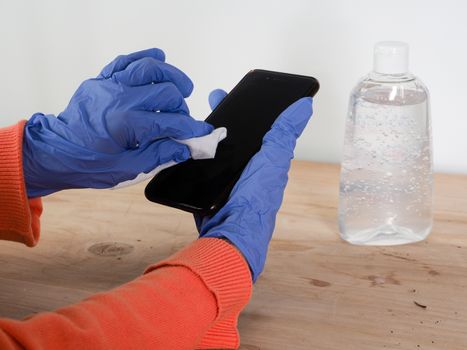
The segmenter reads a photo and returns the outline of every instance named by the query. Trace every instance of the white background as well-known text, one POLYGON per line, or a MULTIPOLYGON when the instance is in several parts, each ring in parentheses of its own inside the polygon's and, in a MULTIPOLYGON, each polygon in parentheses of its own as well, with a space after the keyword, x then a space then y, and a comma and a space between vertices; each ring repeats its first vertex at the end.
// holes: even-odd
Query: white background
POLYGON ((296 158, 335 162, 340 160, 349 92, 358 79, 371 69, 373 43, 382 40, 400 40, 408 42, 411 48, 411 71, 423 80, 431 91, 435 163, 436 171, 467 172, 467 90, 465 82, 467 75, 467 2, 451 0, 435 1, 401 0, 381 1, 377 0, 263 1, 182 0, 162 1, 12 1, 0 0, 0 126, 11 124, 36 112, 56 114, 63 110, 72 94, 82 80, 97 75, 102 66, 119 54, 151 47, 160 47, 166 51, 168 61, 186 71, 195 82, 195 90, 189 101, 192 115, 203 120, 209 112, 207 96, 211 89, 221 87, 228 90, 251 68, 261 68, 316 76, 321 81, 321 89, 316 98, 314 118, 298 143, 296 158))

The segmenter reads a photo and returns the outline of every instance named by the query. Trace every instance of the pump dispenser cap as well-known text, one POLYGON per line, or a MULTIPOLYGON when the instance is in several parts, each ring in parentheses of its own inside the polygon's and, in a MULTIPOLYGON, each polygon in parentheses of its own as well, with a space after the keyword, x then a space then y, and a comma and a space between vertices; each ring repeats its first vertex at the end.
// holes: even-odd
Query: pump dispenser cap
POLYGON ((373 70, 378 73, 385 74, 403 74, 408 72, 408 56, 409 48, 408 44, 403 42, 391 41, 377 42, 374 48, 374 65, 373 70))

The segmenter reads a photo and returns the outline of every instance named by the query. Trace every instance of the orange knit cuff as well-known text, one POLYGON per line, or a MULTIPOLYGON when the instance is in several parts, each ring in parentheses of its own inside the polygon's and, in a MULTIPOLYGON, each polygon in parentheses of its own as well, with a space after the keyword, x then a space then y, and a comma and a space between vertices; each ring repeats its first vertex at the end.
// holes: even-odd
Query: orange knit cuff
POLYGON ((17 124, 12 126, 0 129, 0 239, 15 241, 23 243, 29 246, 33 246, 37 244, 39 238, 40 228, 40 223, 39 219, 42 212, 42 203, 40 198, 28 199, 27 197, 23 174, 22 151, 23 132, 26 121, 22 121, 17 124))
POLYGON ((239 336, 237 328, 237 322, 238 316, 250 299, 252 290, 252 280, 250 270, 245 260, 235 247, 221 239, 213 238, 201 238, 188 247, 180 251, 169 258, 148 268, 145 273, 166 266, 184 266, 199 276, 216 298, 218 311, 217 316, 210 329, 204 336, 196 348, 203 349, 237 349, 239 345, 239 336))

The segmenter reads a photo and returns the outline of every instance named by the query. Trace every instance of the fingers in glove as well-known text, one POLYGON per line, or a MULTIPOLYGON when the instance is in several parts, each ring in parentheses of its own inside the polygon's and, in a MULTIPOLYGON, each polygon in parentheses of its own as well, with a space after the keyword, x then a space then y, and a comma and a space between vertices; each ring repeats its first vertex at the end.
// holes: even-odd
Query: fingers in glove
POLYGON ((155 48, 151 48, 126 55, 121 55, 117 56, 114 60, 104 67, 98 76, 98 78, 109 78, 113 74, 120 71, 124 70, 129 64, 140 59, 145 58, 152 58, 161 61, 165 61, 165 53, 161 49, 155 48))
POLYGON ((165 82, 163 83, 153 84, 134 87, 129 87, 128 90, 132 97, 133 107, 135 109, 154 112, 161 111, 161 112, 178 113, 189 115, 189 109, 181 92, 172 82, 165 82))
POLYGON ((249 162, 232 192, 233 194, 240 190, 244 191, 252 194, 256 192, 263 193, 262 196, 275 196, 274 191, 282 191, 286 184, 287 180, 287 176, 296 143, 296 139, 299 137, 311 116, 312 112, 312 102, 311 98, 302 98, 294 103, 285 110, 281 114, 274 123, 271 129, 264 137, 262 147, 249 162))
POLYGON ((207 135, 213 131, 212 125, 202 121, 198 121, 187 115, 178 113, 150 112, 142 112, 130 116, 127 125, 131 129, 134 140, 129 142, 136 144, 146 144, 158 139, 166 138, 185 139, 207 135))
POLYGON ((222 100, 226 97, 227 94, 228 93, 221 89, 216 89, 210 92, 208 99, 211 110, 214 110, 222 100))
POLYGON ((281 113, 274 123, 270 131, 265 136, 263 140, 263 147, 272 144, 293 153, 296 141, 303 131, 312 115, 312 97, 305 97, 298 100, 281 113))
POLYGON ((187 75, 179 69, 169 64, 150 57, 146 57, 129 64, 125 70, 116 73, 112 76, 115 80, 123 84, 131 86, 137 86, 165 82, 172 82, 180 91, 184 97, 188 97, 191 93, 193 89, 193 83, 187 75))
POLYGON ((142 172, 147 173, 153 170, 157 166, 173 161, 177 163, 185 161, 191 157, 190 151, 187 146, 170 139, 166 139, 162 140, 156 141, 141 148, 131 151, 131 158, 132 168, 136 175, 142 172))

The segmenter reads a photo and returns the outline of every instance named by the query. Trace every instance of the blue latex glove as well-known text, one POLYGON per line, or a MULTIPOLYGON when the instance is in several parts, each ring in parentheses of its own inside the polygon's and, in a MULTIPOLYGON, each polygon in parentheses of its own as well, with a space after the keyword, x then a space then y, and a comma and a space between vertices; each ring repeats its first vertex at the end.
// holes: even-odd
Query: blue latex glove
POLYGON ((212 130, 212 126, 204 122, 198 121, 189 116, 189 111, 184 99, 191 94, 193 87, 191 80, 180 70, 164 62, 165 58, 163 51, 156 49, 150 49, 118 57, 103 69, 97 78, 85 80, 73 96, 67 108, 56 117, 52 115, 34 114, 26 124, 23 145, 23 163, 27 192, 29 197, 43 196, 63 189, 76 188, 110 188, 124 181, 133 179, 142 172, 146 173, 169 161, 182 162, 190 157, 190 152, 187 146, 176 142, 172 139, 185 139, 209 134, 212 130))
MULTIPOLYGON (((287 182, 290 163, 293 157, 296 140, 301 134, 312 114, 312 98, 302 98, 286 109, 277 119, 269 132, 265 135, 261 149, 249 162, 232 191, 226 205, 212 217, 195 218, 201 237, 214 237, 227 239, 242 253, 249 264, 255 282, 264 267, 269 243, 274 230, 276 215, 280 207, 287 182)), ((214 90, 210 96, 209 101, 213 109, 222 100, 226 93, 221 90, 214 90)))

